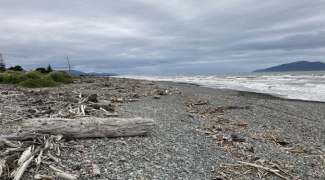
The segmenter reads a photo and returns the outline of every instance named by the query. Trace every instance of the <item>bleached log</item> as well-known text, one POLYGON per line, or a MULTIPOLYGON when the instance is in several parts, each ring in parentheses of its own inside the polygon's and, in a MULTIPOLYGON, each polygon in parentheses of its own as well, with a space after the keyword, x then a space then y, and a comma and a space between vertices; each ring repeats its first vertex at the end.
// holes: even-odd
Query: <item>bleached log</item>
POLYGON ((33 159, 34 157, 34 155, 32 156, 19 167, 14 176, 13 180, 20 180, 25 171, 33 159))
POLYGON ((49 151, 47 154, 49 158, 56 162, 60 162, 59 158, 55 157, 52 155, 51 154, 49 151))
POLYGON ((51 165, 49 165, 49 168, 54 171, 57 172, 64 172, 62 170, 58 169, 55 167, 51 165))
POLYGON ((74 119, 52 118, 42 118, 23 120, 20 129, 20 133, 7 136, 1 136, 8 139, 13 140, 26 140, 26 137, 33 138, 41 134, 47 134, 56 135, 60 134, 64 137, 71 138, 85 138, 108 137, 114 137, 133 136, 144 135, 150 132, 155 125, 155 121, 151 119, 143 118, 107 118, 85 117, 86 118, 74 119))
POLYGON ((30 157, 32 154, 32 146, 29 147, 29 148, 25 150, 18 161, 18 165, 22 165, 29 157, 30 159, 30 157))
POLYGON ((6 167, 6 163, 5 165, 6 161, 1 159, 0 160, 0 178, 2 175, 4 171, 5 173, 6 167))
POLYGON ((6 149, 6 150, 4 154, 8 155, 9 154, 16 152, 21 152, 25 150, 24 148, 10 148, 6 149))
POLYGON ((84 114, 85 116, 85 111, 86 105, 80 105, 81 111, 83 116, 84 114))
POLYGON ((115 113, 112 113, 101 107, 100 106, 100 110, 102 110, 105 114, 107 117, 118 117, 118 115, 115 111, 115 113))
POLYGON ((91 107, 95 108, 96 109, 101 109, 102 108, 108 111, 110 111, 114 112, 115 110, 115 108, 109 104, 102 104, 98 103, 94 103, 90 105, 92 106, 91 107))
POLYGON ((4 138, 0 138, 0 145, 2 143, 7 146, 14 148, 16 148, 20 147, 20 146, 11 142, 4 138))
MULTIPOLYGON (((38 138, 36 137, 43 135, 39 133, 14 133, 10 135, 5 135, 0 137, 5 138, 9 140, 17 141, 33 139, 38 138)), ((24 149, 22 148, 11 148, 11 151, 9 152, 20 151, 24 151, 24 149)), ((7 148, 6 153, 8 150, 7 148)))
POLYGON ((34 179, 38 180, 42 180, 47 179, 52 180, 55 178, 53 176, 47 175, 36 174, 34 177, 34 179))
POLYGON ((59 178, 70 180, 76 180, 79 178, 75 175, 69 174, 65 172, 56 172, 55 175, 58 179, 59 178))
POLYGON ((59 178, 70 180, 75 180, 79 177, 76 175, 67 173, 61 170, 56 168, 56 167, 50 165, 49 167, 54 171, 55 171, 55 175, 58 179, 59 178))
POLYGON ((40 152, 39 156, 35 159, 36 163, 36 168, 35 172, 39 172, 38 171, 40 168, 42 160, 43 152, 43 148, 40 152))
POLYGON ((256 164, 246 162, 240 161, 238 161, 239 163, 249 166, 264 170, 272 173, 284 179, 289 180, 289 178, 284 176, 279 173, 282 171, 268 167, 266 167, 256 164))

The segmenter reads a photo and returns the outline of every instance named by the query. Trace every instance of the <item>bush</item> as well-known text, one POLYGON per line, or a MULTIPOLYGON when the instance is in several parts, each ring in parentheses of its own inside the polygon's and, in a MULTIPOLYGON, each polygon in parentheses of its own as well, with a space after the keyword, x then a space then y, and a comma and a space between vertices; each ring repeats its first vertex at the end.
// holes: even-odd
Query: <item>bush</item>
POLYGON ((9 70, 0 74, 0 83, 11 84, 12 84, 24 87, 33 88, 49 87, 58 86, 60 82, 61 83, 73 83, 72 78, 70 75, 63 71, 58 71, 52 72, 49 74, 43 74, 39 71, 33 71, 25 72, 13 71, 9 70))
POLYGON ((34 77, 36 76, 31 76, 34 78, 29 78, 24 81, 21 82, 16 85, 18 85, 23 87, 32 88, 50 87, 53 87, 58 85, 50 76, 46 75, 43 75, 36 78, 34 77))
POLYGON ((7 71, 3 73, 1 73, 1 82, 7 84, 16 84, 23 81, 27 79, 24 74, 23 72, 15 71, 7 70, 9 71, 7 71))
POLYGON ((71 83, 73 82, 72 79, 71 75, 70 75, 64 71, 53 71, 55 72, 51 72, 49 75, 55 82, 66 83, 71 83))
POLYGON ((39 71, 35 71, 37 70, 33 71, 29 71, 25 73, 25 77, 28 79, 39 79, 43 76, 46 76, 44 75, 39 71))

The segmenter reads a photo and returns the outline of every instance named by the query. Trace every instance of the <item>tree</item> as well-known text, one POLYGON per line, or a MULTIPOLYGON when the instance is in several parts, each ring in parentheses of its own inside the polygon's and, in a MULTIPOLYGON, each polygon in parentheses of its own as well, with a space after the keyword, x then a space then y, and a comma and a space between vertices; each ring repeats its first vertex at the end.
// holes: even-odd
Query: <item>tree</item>
POLYGON ((23 71, 23 68, 21 66, 17 65, 15 67, 11 67, 7 70, 19 71, 23 71))
POLYGON ((36 68, 36 71, 38 71, 42 73, 47 73, 47 70, 44 68, 36 68))
POLYGON ((49 73, 53 71, 53 70, 50 65, 51 64, 49 64, 46 71, 48 72, 46 73, 49 73))
POLYGON ((6 68, 4 63, 0 63, 0 73, 2 71, 6 71, 6 68))
POLYGON ((0 52, 0 73, 2 71, 6 71, 6 68, 2 54, 0 52))

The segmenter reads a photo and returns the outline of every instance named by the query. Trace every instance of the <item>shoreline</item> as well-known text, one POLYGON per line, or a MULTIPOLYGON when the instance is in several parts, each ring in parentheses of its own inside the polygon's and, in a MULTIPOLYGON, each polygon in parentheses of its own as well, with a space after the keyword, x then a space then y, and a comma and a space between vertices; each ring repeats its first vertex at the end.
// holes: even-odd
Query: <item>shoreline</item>
MULTIPOLYGON (((324 104, 325 102, 321 101, 306 100, 300 99, 294 99, 282 97, 275 95, 266 93, 258 92, 246 91, 236 90, 224 88, 216 88, 202 85, 193 83, 180 82, 168 81, 164 81, 146 80, 142 80, 127 78, 124 79, 136 80, 146 82, 156 82, 163 83, 165 82, 178 84, 182 85, 183 84, 191 85, 199 87, 213 89, 218 90, 235 91, 233 92, 243 93, 254 96, 258 96, 263 97, 269 99, 275 99, 293 101, 297 101, 315 103, 319 103, 324 104)), ((117 77, 115 78, 119 78, 121 77, 117 77)))
MULTIPOLYGON (((61 162, 69 172, 76 174, 82 179, 196 179, 215 179, 225 163, 235 165, 240 161, 258 163, 246 157, 253 157, 266 160, 262 162, 282 162, 285 166, 279 166, 284 169, 297 179, 325 179, 324 163, 319 157, 325 157, 325 103, 296 101, 278 98, 263 94, 247 93, 241 96, 239 91, 209 88, 189 84, 163 81, 149 81, 110 77, 84 77, 77 79, 76 83, 55 88, 45 88, 31 92, 30 89, 0 85, 3 91, 8 91, 8 96, 3 97, 4 103, 0 104, 1 121, 0 134, 7 134, 15 131, 22 121, 36 116, 45 117, 56 114, 62 107, 75 106, 73 102, 79 99, 79 92, 82 96, 81 100, 94 93, 98 95, 99 102, 111 104, 120 118, 126 118, 141 117, 156 120, 156 127, 146 136, 111 138, 74 139, 61 142, 70 149, 62 149, 61 162), (48 108, 47 102, 52 102, 51 106, 54 112, 50 114, 36 114, 35 110, 48 108), (99 177, 91 177, 92 163, 97 164, 102 172, 99 177), (203 127, 219 118, 227 121, 216 123, 210 130, 203 127), (17 117, 16 107, 20 108, 18 114, 23 117, 18 121, 11 121, 17 117), (280 145, 276 142, 264 137, 279 138, 280 145), (118 97, 124 97, 124 102, 114 102, 118 97), (300 153, 290 152, 290 148, 294 148, 300 153), (238 141, 234 141, 231 137, 238 137, 238 141), (131 101, 126 101, 131 97, 135 98, 131 101), (30 103, 28 97, 33 99, 30 103)), ((236 179, 256 179, 257 175, 254 170, 240 175, 236 179)), ((102 112, 97 110, 91 111, 87 109, 86 116, 103 116, 102 112)), ((33 167, 24 174, 24 179, 32 179, 33 173, 33 167)), ((269 172, 263 179, 282 179, 269 172)), ((46 175, 51 172, 45 168, 39 172, 46 175)), ((259 165, 270 166, 264 163, 259 165)))

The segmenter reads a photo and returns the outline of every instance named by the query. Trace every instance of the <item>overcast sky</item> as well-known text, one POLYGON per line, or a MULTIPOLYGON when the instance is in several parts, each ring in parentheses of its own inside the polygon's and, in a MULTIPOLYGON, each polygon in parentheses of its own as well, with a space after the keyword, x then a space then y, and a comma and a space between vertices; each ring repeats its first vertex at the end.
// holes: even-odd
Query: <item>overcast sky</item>
POLYGON ((0 51, 3 55, 7 66, 22 65, 24 69, 32 69, 46 66, 50 63, 54 69, 67 69, 65 54, 69 56, 73 69, 88 72, 112 72, 122 74, 194 74, 213 73, 246 72, 275 65, 302 60, 313 61, 325 61, 325 0, 172 0, 37 0, 0 0, 0 51))

